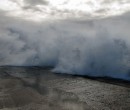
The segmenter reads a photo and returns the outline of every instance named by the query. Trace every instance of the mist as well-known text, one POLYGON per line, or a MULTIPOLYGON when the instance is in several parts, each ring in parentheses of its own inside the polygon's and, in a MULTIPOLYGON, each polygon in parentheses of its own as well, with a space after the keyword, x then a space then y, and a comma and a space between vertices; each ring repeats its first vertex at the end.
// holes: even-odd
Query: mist
MULTIPOLYGON (((39 21, 32 20, 26 18, 27 16, 24 17, 12 15, 9 11, 5 10, 0 10, 0 66, 30 66, 53 67, 52 71, 58 73, 84 75, 96 77, 110 77, 128 80, 130 80, 130 33, 129 28, 130 30, 130 25, 129 18, 130 20, 130 15, 129 11, 125 13, 121 13, 120 15, 103 17, 96 17, 96 16, 91 19, 87 19, 86 15, 78 18, 74 16, 74 18, 70 10, 71 17, 64 18, 62 15, 61 19, 55 18, 55 16, 61 17, 54 13, 54 19, 52 13, 50 13, 51 17, 49 20, 47 16, 47 18, 39 21)), ((46 6, 51 5, 47 2, 41 0, 39 2, 29 1, 27 5, 22 7, 22 10, 27 10, 27 8, 35 10, 34 5, 42 3, 46 6)), ((58 11, 57 13, 63 13, 58 11)))

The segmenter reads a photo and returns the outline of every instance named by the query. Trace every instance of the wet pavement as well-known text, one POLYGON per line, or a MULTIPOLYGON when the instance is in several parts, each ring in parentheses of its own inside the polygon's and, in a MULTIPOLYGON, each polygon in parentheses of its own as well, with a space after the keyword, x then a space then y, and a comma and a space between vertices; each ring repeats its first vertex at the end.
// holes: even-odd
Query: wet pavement
POLYGON ((0 67, 0 109, 3 110, 130 110, 130 83, 123 83, 122 81, 112 80, 107 79, 107 81, 104 79, 100 80, 98 79, 94 80, 94 79, 76 76, 61 74, 56 74, 52 72, 48 69, 36 67, 0 67))

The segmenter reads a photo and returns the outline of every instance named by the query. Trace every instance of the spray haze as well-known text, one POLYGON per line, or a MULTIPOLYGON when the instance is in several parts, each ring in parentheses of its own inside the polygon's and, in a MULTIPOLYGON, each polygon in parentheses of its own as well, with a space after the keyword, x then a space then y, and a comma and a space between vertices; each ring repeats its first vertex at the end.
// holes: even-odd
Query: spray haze
MULTIPOLYGON (((97 16, 90 20, 83 16, 79 18, 73 17, 73 15, 67 19, 62 16, 64 19, 53 18, 49 19, 47 18, 41 21, 33 21, 26 18, 26 16, 24 20, 19 14, 19 17, 13 16, 7 11, 1 11, 0 18, 0 66, 8 65, 15 66, 50 66, 55 68, 51 71, 63 73, 84 75, 105 77, 104 76, 130 80, 130 31, 129 32, 130 26, 129 20, 130 18, 130 13, 128 12, 118 16, 107 17, 100 19, 97 16)), ((27 5, 31 5, 31 10, 37 4, 44 4, 44 6, 50 6, 52 2, 39 0, 39 3, 32 0, 29 0, 27 5)), ((22 6, 22 10, 26 9, 22 6)), ((52 4, 56 6, 56 3, 52 4)), ((39 13, 42 14, 43 12, 39 13)))

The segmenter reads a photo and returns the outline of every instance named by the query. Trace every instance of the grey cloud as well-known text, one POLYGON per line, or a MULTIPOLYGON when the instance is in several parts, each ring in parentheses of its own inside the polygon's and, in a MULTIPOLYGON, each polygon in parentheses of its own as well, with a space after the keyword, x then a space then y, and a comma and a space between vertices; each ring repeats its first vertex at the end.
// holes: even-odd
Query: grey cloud
POLYGON ((30 10, 30 9, 35 12, 40 11, 38 12, 42 12, 42 10, 41 10, 37 7, 35 6, 38 5, 49 5, 49 2, 44 0, 24 0, 24 4, 25 2, 24 6, 20 7, 24 10, 30 10))
POLYGON ((27 10, 31 10, 35 12, 36 11, 37 12, 38 11, 42 11, 37 7, 35 6, 38 5, 47 5, 50 3, 48 1, 44 0, 25 0, 21 1, 17 0, 11 0, 12 2, 17 4, 23 11, 27 10))
POLYGON ((30 5, 35 5, 39 4, 44 5, 48 5, 49 2, 44 0, 24 0, 24 2, 30 5))

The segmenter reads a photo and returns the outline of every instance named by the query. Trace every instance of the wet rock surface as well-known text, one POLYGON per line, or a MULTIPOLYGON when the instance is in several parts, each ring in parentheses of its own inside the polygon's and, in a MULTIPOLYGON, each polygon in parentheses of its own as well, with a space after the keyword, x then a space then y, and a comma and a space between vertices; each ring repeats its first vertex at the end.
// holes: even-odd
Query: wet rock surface
POLYGON ((130 90, 129 83, 125 84, 127 85, 121 83, 121 85, 117 83, 115 84, 106 83, 105 81, 101 82, 102 81, 93 80, 88 78, 78 77, 67 75, 56 74, 52 73, 49 69, 40 68, 36 67, 0 67, 0 109, 3 110, 130 110, 130 90))

